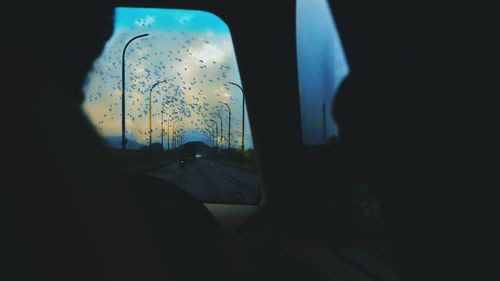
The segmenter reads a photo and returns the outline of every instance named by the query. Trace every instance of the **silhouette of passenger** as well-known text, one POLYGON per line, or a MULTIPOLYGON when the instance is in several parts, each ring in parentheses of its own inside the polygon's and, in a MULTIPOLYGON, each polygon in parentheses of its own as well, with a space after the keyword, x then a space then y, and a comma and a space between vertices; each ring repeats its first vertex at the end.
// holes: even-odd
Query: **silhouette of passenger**
POLYGON ((377 224, 380 217, 380 207, 373 190, 376 183, 372 174, 378 160, 373 158, 380 136, 377 131, 377 126, 384 126, 373 121, 378 120, 376 110, 375 93, 363 82, 350 75, 341 83, 333 104, 333 117, 338 126, 339 141, 336 145, 335 150, 335 186, 333 190, 337 205, 337 213, 347 226, 367 230, 377 224))

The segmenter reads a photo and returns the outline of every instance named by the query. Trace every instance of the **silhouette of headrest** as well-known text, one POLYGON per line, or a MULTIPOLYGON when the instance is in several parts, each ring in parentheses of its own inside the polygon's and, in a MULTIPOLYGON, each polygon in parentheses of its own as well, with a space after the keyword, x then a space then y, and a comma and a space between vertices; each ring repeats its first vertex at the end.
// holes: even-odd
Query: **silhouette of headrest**
POLYGON ((366 136, 376 134, 377 130, 385 125, 380 122, 380 117, 384 112, 386 104, 382 94, 381 93, 382 89, 378 83, 368 77, 357 77, 353 75, 349 75, 342 83, 334 100, 332 113, 335 121, 339 127, 339 134, 341 139, 362 141, 360 138, 366 138, 366 136))

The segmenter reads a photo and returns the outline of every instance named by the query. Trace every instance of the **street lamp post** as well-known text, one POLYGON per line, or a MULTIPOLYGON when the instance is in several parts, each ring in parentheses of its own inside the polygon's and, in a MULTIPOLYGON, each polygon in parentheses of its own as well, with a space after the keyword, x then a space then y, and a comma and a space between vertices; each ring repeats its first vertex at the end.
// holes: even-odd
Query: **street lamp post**
POLYGON ((178 134, 178 146, 181 147, 182 145, 182 141, 184 133, 184 129, 182 128, 179 129, 180 132, 178 134))
POLYGON ((242 142, 241 147, 242 155, 244 155, 245 136, 245 98, 245 94, 242 87, 239 85, 233 82, 227 82, 239 88, 242 93, 242 133, 242 142))
POLYGON ((131 42, 135 40, 150 35, 146 33, 147 34, 142 34, 134 37, 127 42, 123 50, 122 55, 122 125, 122 149, 126 151, 126 144, 127 142, 125 134, 126 128, 125 121, 126 117, 125 96, 125 55, 127 47, 129 46, 131 42))
MULTIPOLYGON (((178 124, 177 126, 173 126, 173 139, 175 144, 175 148, 178 148, 178 138, 179 134, 178 132, 178 128, 182 126, 182 124, 178 124)), ((175 121, 174 124, 176 123, 175 121)))
MULTIPOLYGON (((165 80, 155 83, 151 88, 149 94, 149 149, 151 152, 152 148, 152 92, 155 87, 160 84, 166 82, 166 80, 165 80)), ((163 107, 162 109, 162 114, 163 112, 163 107)), ((162 144, 163 146, 163 141, 162 144)))
POLYGON ((182 146, 182 140, 181 136, 183 132, 183 129, 181 123, 178 127, 181 127, 177 130, 176 131, 176 148, 178 148, 182 146))
POLYGON ((172 149, 173 149, 177 148, 174 146, 175 142, 175 130, 176 126, 175 126, 178 121, 179 123, 179 120, 176 120, 172 125, 172 149))
POLYGON ((215 120, 211 119, 209 120, 214 123, 216 128, 216 149, 218 150, 217 144, 218 134, 218 124, 215 120))
MULTIPOLYGON (((163 114, 164 116, 164 111, 165 105, 166 105, 173 101, 170 101, 166 102, 166 104, 164 100, 162 102, 161 119, 161 144, 162 152, 164 149, 164 133, 165 135, 164 126, 164 119, 163 114)), ((166 121, 168 122, 168 120, 166 121)), ((168 127, 168 123, 167 124, 168 127)))
POLYGON ((223 135, 223 119, 222 115, 218 112, 214 112, 214 115, 218 116, 220 119, 220 143, 221 153, 222 151, 223 135))
POLYGON ((179 112, 173 112, 167 119, 167 150, 171 149, 170 148, 170 125, 169 127, 170 119, 171 117, 178 113, 179 112))
POLYGON ((231 109, 229 105, 226 103, 221 101, 219 102, 227 106, 228 110, 229 110, 228 125, 228 149, 232 148, 231 147, 231 109))
POLYGON ((210 129, 205 128, 205 129, 209 134, 209 142, 211 147, 213 147, 213 136, 212 131, 208 130, 210 129))
POLYGON ((214 138, 214 128, 208 124, 205 124, 211 129, 212 133, 212 140, 211 144, 212 148, 213 149, 216 143, 215 141, 214 143, 214 139, 216 142, 217 137, 214 138))

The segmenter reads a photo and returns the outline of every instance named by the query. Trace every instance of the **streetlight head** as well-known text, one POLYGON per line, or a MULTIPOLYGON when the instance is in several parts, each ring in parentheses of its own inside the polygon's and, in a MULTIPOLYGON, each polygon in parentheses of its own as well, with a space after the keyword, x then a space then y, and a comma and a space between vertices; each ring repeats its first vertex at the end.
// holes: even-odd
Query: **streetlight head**
POLYGON ((148 33, 144 33, 146 34, 143 34, 136 36, 129 41, 133 41, 133 40, 148 36, 151 34, 148 33))

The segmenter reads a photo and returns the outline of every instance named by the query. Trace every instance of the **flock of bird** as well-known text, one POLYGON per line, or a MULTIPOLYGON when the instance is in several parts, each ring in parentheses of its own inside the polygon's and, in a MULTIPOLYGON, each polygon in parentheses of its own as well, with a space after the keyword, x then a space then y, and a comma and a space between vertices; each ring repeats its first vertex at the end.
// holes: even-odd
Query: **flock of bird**
MULTIPOLYGON (((185 32, 166 31, 157 33, 134 41, 127 49, 125 60, 125 89, 127 138, 131 138, 140 143, 145 144, 149 143, 149 97, 151 92, 153 142, 159 142, 162 134, 161 127, 162 122, 166 134, 177 134, 181 129, 185 135, 197 136, 206 141, 210 140, 207 130, 212 132, 210 119, 218 120, 219 132, 213 132, 213 137, 218 133, 220 142, 220 122, 222 126, 223 136, 222 142, 227 141, 229 109, 220 102, 228 103, 231 108, 231 138, 234 145, 241 139, 241 111, 242 93, 227 82, 240 80, 232 49, 228 52, 222 41, 228 38, 214 38, 200 33, 192 34, 185 32), (172 126, 176 122, 180 126, 175 133, 172 126), (217 114, 224 117, 222 122, 217 114), (157 82, 161 82, 156 87, 152 88, 157 82)), ((133 35, 121 31, 109 41, 101 57, 95 62, 84 89, 86 96, 84 108, 98 129, 105 136, 121 135, 122 55, 124 45, 133 35)))

